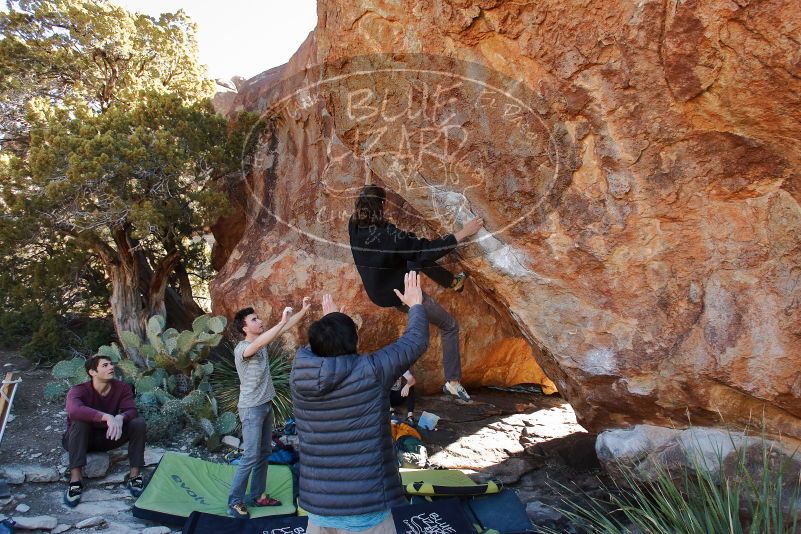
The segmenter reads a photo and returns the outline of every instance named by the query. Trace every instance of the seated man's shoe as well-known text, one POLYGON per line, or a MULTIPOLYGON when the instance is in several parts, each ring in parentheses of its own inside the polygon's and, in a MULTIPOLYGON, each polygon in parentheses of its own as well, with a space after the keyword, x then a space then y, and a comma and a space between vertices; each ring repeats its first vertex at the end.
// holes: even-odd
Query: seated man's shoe
POLYGON ((280 506, 282 505, 281 501, 270 497, 266 494, 263 494, 253 501, 252 505, 257 507, 268 506, 280 506))
POLYGON ((68 487, 65 491, 63 498, 64 504, 72 508, 78 505, 81 499, 82 495, 82 482, 78 481, 69 483, 68 487))
POLYGON ((468 274, 464 272, 461 272, 455 276, 451 284, 450 288, 457 292, 462 292, 464 288, 464 284, 467 278, 468 278, 468 274))
POLYGON ((143 477, 141 474, 131 478, 130 474, 125 476, 124 483, 125 487, 127 488, 132 496, 138 498, 142 493, 144 489, 144 484, 143 477))
POLYGON ((228 515, 235 518, 240 519, 249 519, 249 513, 247 507, 243 502, 239 501, 229 504, 228 509, 228 515))
POLYGON ((443 387, 443 392, 455 396, 464 401, 470 401, 470 397, 462 385, 458 382, 449 382, 451 381, 445 383, 443 387))

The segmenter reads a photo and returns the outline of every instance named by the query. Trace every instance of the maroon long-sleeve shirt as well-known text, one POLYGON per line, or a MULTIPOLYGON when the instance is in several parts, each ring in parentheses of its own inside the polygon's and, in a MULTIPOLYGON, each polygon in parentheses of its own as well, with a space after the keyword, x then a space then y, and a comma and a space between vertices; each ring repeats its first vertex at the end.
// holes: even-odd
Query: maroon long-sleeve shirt
POLYGON ((115 415, 123 414, 123 423, 127 423, 138 416, 131 386, 113 378, 110 383, 110 390, 105 396, 101 396, 93 387, 91 380, 72 387, 68 392, 66 401, 67 421, 68 430, 74 421, 82 421, 91 423, 98 428, 106 428, 106 423, 102 421, 102 415, 107 414, 115 415))

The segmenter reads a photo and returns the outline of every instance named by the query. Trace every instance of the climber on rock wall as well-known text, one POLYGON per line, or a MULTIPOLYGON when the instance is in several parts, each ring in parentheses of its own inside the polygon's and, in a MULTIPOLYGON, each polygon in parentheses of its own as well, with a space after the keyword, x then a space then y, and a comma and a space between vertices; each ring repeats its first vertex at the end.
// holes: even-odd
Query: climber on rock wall
MULTIPOLYGON (((409 311, 402 303, 395 292, 403 289, 404 275, 411 270, 420 270, 439 282, 443 271, 448 272, 434 262, 452 251, 458 243, 477 233, 483 225, 483 219, 477 218, 468 221, 461 230, 433 240, 419 238, 413 233, 402 230, 387 221, 384 216, 385 191, 381 186, 369 185, 363 188, 356 202, 356 209, 349 222, 349 232, 351 252, 367 293, 372 302, 381 307, 393 307, 405 313, 409 311)), ((471 399, 461 383, 461 367, 459 343, 459 326, 453 316, 428 295, 424 294, 423 302, 429 322, 439 327, 443 352, 442 357, 446 383, 442 386, 444 392, 466 401, 471 399)), ((459 289, 465 279, 462 275, 459 289)))

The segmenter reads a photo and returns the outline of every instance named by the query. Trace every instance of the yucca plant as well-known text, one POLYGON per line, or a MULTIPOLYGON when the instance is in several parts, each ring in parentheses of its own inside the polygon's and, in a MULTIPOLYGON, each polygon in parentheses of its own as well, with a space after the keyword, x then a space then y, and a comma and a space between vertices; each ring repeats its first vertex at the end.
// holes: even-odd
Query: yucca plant
MULTIPOLYGON (((786 476, 794 455, 788 457, 775 449, 776 444, 763 437, 756 445, 742 447, 737 454, 734 465, 726 465, 722 454, 718 454, 718 466, 708 466, 700 455, 690 454, 690 465, 669 469, 663 465, 654 464, 653 476, 644 481, 634 467, 622 465, 615 466, 620 474, 620 482, 613 482, 611 487, 602 484, 608 498, 598 498, 562 485, 558 488, 563 504, 556 509, 584 532, 602 534, 641 533, 656 534, 795 534, 798 530, 799 473, 789 473, 792 478, 788 483, 786 476)), ((541 528, 543 534, 557 534, 556 530, 541 528)))
MULTIPOLYGON (((267 345, 269 367, 276 393, 273 403, 274 407, 274 423, 276 427, 282 426, 292 415, 292 406, 289 379, 292 364, 289 353, 282 341, 275 341, 267 345)), ((234 362, 233 349, 227 344, 223 351, 223 356, 220 361, 215 362, 214 372, 211 378, 212 388, 221 408, 228 411, 236 412, 239 397, 240 383, 234 362)))

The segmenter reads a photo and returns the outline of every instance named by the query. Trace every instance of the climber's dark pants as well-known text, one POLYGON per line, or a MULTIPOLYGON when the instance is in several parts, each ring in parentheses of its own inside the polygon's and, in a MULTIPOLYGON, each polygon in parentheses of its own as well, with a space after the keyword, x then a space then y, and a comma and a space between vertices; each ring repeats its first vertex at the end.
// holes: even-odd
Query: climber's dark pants
POLYGON ((128 454, 130 467, 144 467, 144 453, 146 437, 146 426, 144 418, 138 417, 124 424, 121 436, 118 440, 109 440, 106 436, 107 428, 96 427, 91 423, 80 421, 74 421, 62 437, 62 445, 68 452, 70 469, 86 466, 86 456, 88 452, 103 452, 115 449, 128 442, 128 454))
POLYGON ((434 261, 428 260, 424 260, 420 262, 407 261, 407 269, 421 272, 442 287, 446 288, 450 288, 454 280, 454 275, 449 271, 434 261))
MULTIPOLYGON (((461 381, 461 367, 459 341, 459 325, 453 316, 424 291, 422 304, 426 311, 429 323, 439 327, 442 347, 442 358, 444 373, 446 381, 461 381)), ((404 303, 395 308, 407 314, 410 309, 404 303)))

